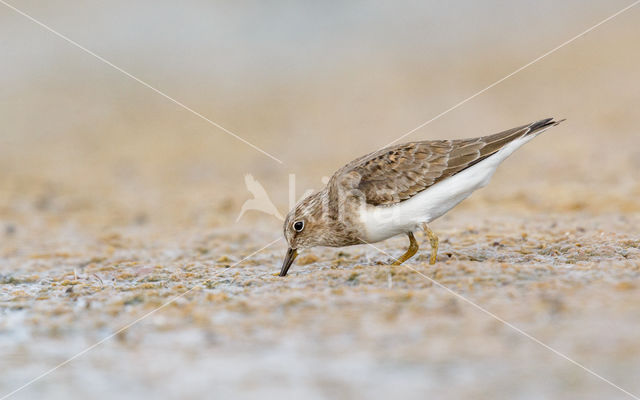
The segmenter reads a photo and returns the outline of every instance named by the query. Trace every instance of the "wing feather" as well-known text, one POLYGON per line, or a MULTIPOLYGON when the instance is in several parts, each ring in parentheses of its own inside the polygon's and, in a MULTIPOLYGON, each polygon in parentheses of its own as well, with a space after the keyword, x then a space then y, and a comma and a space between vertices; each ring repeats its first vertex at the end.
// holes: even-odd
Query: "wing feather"
POLYGON ((559 123, 550 118, 488 136, 470 139, 426 141, 421 141, 392 146, 359 158, 348 164, 334 174, 329 183, 333 189, 345 182, 349 182, 342 189, 357 189, 364 195, 367 203, 374 205, 391 205, 405 200, 446 178, 454 175, 494 154, 510 142, 525 135, 531 134, 559 123))

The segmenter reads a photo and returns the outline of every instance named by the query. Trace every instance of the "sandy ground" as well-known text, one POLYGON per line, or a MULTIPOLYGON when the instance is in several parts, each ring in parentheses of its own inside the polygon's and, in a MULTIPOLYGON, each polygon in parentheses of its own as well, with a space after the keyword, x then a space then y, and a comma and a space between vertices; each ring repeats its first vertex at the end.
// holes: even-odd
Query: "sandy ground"
MULTIPOLYGON (((443 241, 436 266, 428 266, 426 251, 403 267, 388 267, 389 256, 362 246, 339 250, 318 250, 302 258, 286 279, 274 276, 285 247, 281 241, 241 263, 237 263, 277 235, 213 229, 166 233, 145 225, 94 234, 63 226, 26 250, 15 245, 26 239, 27 225, 5 233, 2 250, 2 367, 1 387, 12 389, 142 317, 139 322, 19 393, 15 398, 52 397, 136 398, 142 395, 182 398, 201 397, 204 393, 252 397, 271 395, 323 397, 402 396, 421 399, 426 393, 442 398, 546 397, 623 398, 620 392, 514 330, 519 329, 631 392, 638 392, 640 308, 640 244, 636 232, 640 217, 571 215, 483 216, 463 211, 436 224, 443 241)), ((405 241, 401 238, 380 244, 382 250, 398 256, 405 241)))
POLYGON ((265 188, 282 214, 287 210, 289 174, 295 174, 295 197, 353 158, 376 149, 622 7, 623 3, 543 5, 512 20, 500 14, 451 13, 446 37, 418 36, 432 12, 404 10, 408 20, 388 27, 389 11, 363 13, 355 8, 343 24, 323 25, 329 17, 314 9, 307 28, 318 35, 300 45, 281 20, 281 32, 252 21, 259 33, 242 38, 233 23, 247 20, 246 10, 227 9, 228 25, 197 18, 200 12, 216 19, 217 10, 171 12, 150 18, 144 7, 128 10, 127 18, 96 5, 83 9, 61 0, 60 11, 39 9, 33 2, 23 5, 114 61, 150 81, 283 160, 280 165, 7 10, 0 9, 1 29, 12 30, 5 43, 12 63, 2 65, 0 156, 0 398, 72 357, 77 357, 13 395, 11 399, 272 397, 343 398, 537 399, 541 398, 624 399, 640 395, 640 138, 637 110, 640 101, 637 11, 620 17, 407 138, 411 139, 466 137, 491 133, 549 116, 568 120, 525 146, 502 165, 491 184, 432 225, 442 241, 436 265, 429 265, 425 238, 419 255, 400 268, 387 265, 407 246, 403 237, 370 246, 313 250, 303 253, 286 278, 276 277, 285 250, 280 220, 251 210, 236 222, 243 202, 251 197, 243 182, 250 172, 265 188), (144 30, 113 43, 112 26, 152 27, 162 23, 195 30, 197 38, 144 30), (160 38, 163 45, 128 47, 129 40, 160 38), (383 26, 389 29, 371 39, 363 34, 383 26), (474 36, 459 30, 472 18, 474 36), (528 27, 535 23, 543 27, 533 37, 528 27), (289 45, 298 58, 281 55, 289 45), (251 46, 270 51, 240 53, 251 46), (453 37, 472 37, 463 46, 453 37))

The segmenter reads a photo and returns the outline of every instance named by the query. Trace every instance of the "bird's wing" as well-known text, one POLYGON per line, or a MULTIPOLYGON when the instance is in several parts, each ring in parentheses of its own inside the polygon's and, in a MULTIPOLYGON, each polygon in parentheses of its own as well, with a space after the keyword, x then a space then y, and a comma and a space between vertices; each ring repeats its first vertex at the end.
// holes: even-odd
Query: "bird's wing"
POLYGON ((448 177, 452 176, 494 154, 513 140, 542 130, 559 123, 550 118, 491 135, 470 139, 426 141, 413 142, 389 147, 362 157, 346 165, 331 178, 330 185, 341 185, 347 189, 357 189, 364 195, 368 204, 377 205, 388 205, 397 203, 407 199, 448 177))

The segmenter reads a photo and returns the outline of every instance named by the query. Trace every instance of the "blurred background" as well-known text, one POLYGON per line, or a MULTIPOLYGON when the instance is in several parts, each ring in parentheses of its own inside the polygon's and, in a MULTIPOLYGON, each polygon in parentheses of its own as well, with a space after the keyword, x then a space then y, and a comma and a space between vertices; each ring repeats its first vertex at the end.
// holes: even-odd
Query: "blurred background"
MULTIPOLYGON (((283 161, 278 163, 6 7, 0 3, 0 244, 1 300, 0 345, 5 355, 0 388, 6 393, 197 282, 206 286, 190 304, 139 331, 133 345, 122 338, 16 395, 20 399, 46 393, 50 398, 79 396, 98 386, 101 396, 200 397, 210 393, 262 397, 279 394, 353 397, 394 393, 393 385, 402 385, 408 396, 532 398, 577 395, 614 398, 625 395, 562 360, 550 359, 571 376, 556 380, 545 376, 545 350, 529 343, 521 355, 538 366, 527 371, 516 358, 502 364, 511 347, 472 356, 455 353, 460 344, 444 333, 440 347, 399 364, 380 362, 378 332, 408 334, 414 323, 377 322, 379 294, 388 284, 386 271, 371 284, 374 292, 331 295, 322 279, 275 281, 270 276, 279 266, 283 243, 218 287, 210 269, 235 262, 282 235, 280 220, 251 210, 236 224, 241 205, 250 197, 243 176, 250 172, 265 188, 283 215, 289 206, 289 174, 295 174, 297 193, 322 187, 321 179, 352 159, 379 148, 628 5, 630 1, 531 1, 269 2, 13 0, 12 5, 283 161), (325 299, 308 316, 333 315, 330 332, 313 330, 294 308, 272 316, 256 304, 279 306, 306 294, 304 289, 325 299), (301 356, 295 345, 306 346, 323 353, 340 348, 342 364, 333 364, 317 355, 301 356), (361 324, 353 331, 334 313, 351 308, 361 324), (466 367, 441 370, 441 356, 466 367), (222 315, 214 305, 223 299, 233 306, 222 315), (281 349, 264 355, 250 346, 281 349), (476 388, 490 381, 494 391, 476 388), (125 377, 116 373, 127 365, 125 377)), ((640 210, 640 139, 638 109, 640 102, 640 7, 631 9, 402 140, 465 138, 489 134, 547 117, 568 119, 521 149, 500 168, 490 185, 462 204, 450 221, 436 222, 435 228, 454 236, 466 230, 497 231, 507 236, 550 219, 561 225, 552 232, 591 226, 594 258, 602 251, 596 235, 617 234, 629 243, 625 257, 613 251, 611 258, 584 259, 599 279, 619 285, 619 277, 607 277, 614 259, 623 263, 620 272, 636 288, 638 269, 636 224, 640 210)), ((587 359, 637 390, 638 362, 626 364, 606 352, 587 359)), ((604 310, 596 310, 568 327, 567 332, 583 332, 604 310)), ((496 333, 482 324, 474 339, 481 343, 516 333, 496 333)), ((354 253, 363 265, 385 257, 362 248, 354 253)), ((318 268, 327 267, 338 251, 319 254, 318 268)), ((632 331, 628 314, 619 314, 619 332, 632 331)), ((601 297, 583 294, 602 307, 610 292, 603 286, 601 297)), ((611 334, 594 327, 594 336, 609 344, 611 334)), ((638 300, 638 290, 632 289, 618 305, 638 300)), ((629 346, 619 353, 638 351, 632 336, 623 336, 629 346)), ((487 319, 470 308, 467 321, 487 319)), ((535 316, 533 328, 552 329, 535 316)), ((520 315, 506 299, 505 314, 520 315)), ((507 297, 483 293, 498 304, 507 297)), ((462 323, 456 313, 447 329, 462 323)), ((554 265, 549 259, 539 259, 539 265, 554 265)))

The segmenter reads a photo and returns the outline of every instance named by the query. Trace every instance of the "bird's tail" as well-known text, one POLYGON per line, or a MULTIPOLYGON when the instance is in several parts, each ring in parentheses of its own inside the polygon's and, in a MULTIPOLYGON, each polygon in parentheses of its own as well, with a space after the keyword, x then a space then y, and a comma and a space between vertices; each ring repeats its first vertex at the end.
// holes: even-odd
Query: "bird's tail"
POLYGON ((566 120, 562 119, 557 121, 552 118, 547 118, 533 123, 528 127, 529 131, 524 135, 530 135, 534 134, 539 133, 549 128, 557 125, 566 120))

